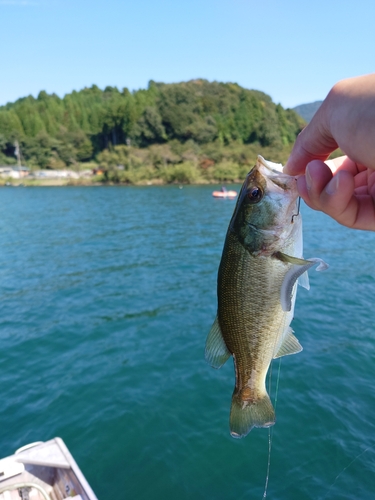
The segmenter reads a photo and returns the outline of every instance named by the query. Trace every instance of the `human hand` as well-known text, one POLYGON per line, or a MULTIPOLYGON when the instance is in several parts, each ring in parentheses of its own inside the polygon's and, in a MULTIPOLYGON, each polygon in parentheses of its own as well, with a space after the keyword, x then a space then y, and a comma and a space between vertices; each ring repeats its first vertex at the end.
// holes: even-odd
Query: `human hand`
POLYGON ((339 81, 331 90, 312 120, 298 137, 284 170, 289 175, 301 175, 297 184, 301 196, 311 208, 325 212, 343 225, 359 229, 375 230, 375 180, 373 174, 375 170, 375 74, 339 81), (338 146, 348 155, 323 163, 338 146))
POLYGON ((300 176, 297 181, 297 185, 299 193, 309 207, 323 212, 330 216, 342 225, 355 229, 362 229, 375 231, 375 170, 359 165, 346 156, 342 156, 333 160, 322 161, 314 160, 308 164, 304 175, 300 176))

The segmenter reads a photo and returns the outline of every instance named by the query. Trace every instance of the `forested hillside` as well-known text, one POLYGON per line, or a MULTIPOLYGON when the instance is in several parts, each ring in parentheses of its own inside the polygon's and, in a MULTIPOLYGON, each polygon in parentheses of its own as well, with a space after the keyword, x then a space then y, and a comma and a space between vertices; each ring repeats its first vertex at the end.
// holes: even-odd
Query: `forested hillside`
MULTIPOLYGON (((293 111, 273 103, 270 97, 261 92, 242 88, 236 84, 195 80, 171 85, 150 81, 148 89, 129 92, 126 88, 121 91, 109 86, 103 92, 96 85, 61 97, 41 91, 36 99, 31 96, 23 98, 0 108, 0 164, 11 164, 15 162, 15 142, 19 143, 23 162, 32 168, 84 168, 86 164, 92 167, 94 162, 103 169, 108 177, 129 182, 135 182, 157 176, 168 183, 174 180, 171 168, 187 172, 188 177, 197 176, 208 179, 219 166, 232 172, 228 178, 234 178, 239 175, 238 167, 254 161, 254 155, 265 150, 272 154, 271 160, 285 160, 290 147, 305 122, 293 111)), ((229 175, 225 174, 216 178, 225 180, 229 175)))

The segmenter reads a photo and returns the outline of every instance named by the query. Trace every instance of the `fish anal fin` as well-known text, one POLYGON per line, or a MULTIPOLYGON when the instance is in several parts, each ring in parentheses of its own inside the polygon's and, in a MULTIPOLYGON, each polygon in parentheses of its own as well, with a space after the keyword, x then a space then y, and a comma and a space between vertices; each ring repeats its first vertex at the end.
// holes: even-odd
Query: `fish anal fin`
POLYGON ((298 353, 302 351, 303 349, 298 340, 293 334, 293 330, 289 327, 288 333, 286 337, 282 343, 278 351, 274 357, 274 359, 277 358, 287 355, 290 355, 298 353))
POLYGON ((232 404, 230 414, 230 432, 232 437, 241 438, 247 435, 253 427, 269 427, 275 424, 275 412, 269 397, 267 393, 261 398, 254 401, 244 401, 241 397, 239 393, 235 392, 232 398, 232 404))
POLYGON ((208 335, 206 342, 205 353, 205 359, 212 367, 216 368, 220 368, 227 361, 231 354, 226 345, 223 338, 218 318, 217 315, 208 335))

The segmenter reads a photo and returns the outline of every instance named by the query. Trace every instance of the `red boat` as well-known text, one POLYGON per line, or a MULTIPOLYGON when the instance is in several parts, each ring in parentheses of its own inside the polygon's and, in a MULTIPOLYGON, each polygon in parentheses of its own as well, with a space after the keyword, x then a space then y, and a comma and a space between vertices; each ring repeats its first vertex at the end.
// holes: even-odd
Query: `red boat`
POLYGON ((212 196, 218 198, 234 198, 237 196, 237 192, 233 190, 228 190, 223 186, 220 191, 213 191, 212 196))

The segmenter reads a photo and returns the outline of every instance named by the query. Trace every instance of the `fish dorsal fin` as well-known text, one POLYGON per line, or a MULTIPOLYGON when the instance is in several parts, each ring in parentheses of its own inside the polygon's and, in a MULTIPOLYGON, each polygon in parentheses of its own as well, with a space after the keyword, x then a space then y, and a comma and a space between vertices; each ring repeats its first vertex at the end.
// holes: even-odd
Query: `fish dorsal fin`
POLYGON ((205 353, 205 359, 211 366, 215 368, 219 368, 227 361, 231 354, 226 345, 224 341, 218 319, 217 315, 208 335, 206 342, 205 353))
POLYGON ((298 340, 293 334, 293 330, 289 327, 288 332, 286 337, 282 343, 278 351, 274 357, 274 359, 277 358, 287 355, 295 354, 302 351, 303 349, 298 340))
MULTIPOLYGON (((276 252, 275 257, 281 261, 292 265, 285 275, 280 292, 280 298, 282 309, 287 312, 291 310, 292 306, 293 288, 298 278, 308 271, 309 268, 318 263, 317 271, 327 270, 328 266, 322 259, 316 258, 312 258, 307 260, 287 255, 280 252, 276 252)), ((302 287, 303 285, 303 277, 302 279, 302 287)))

